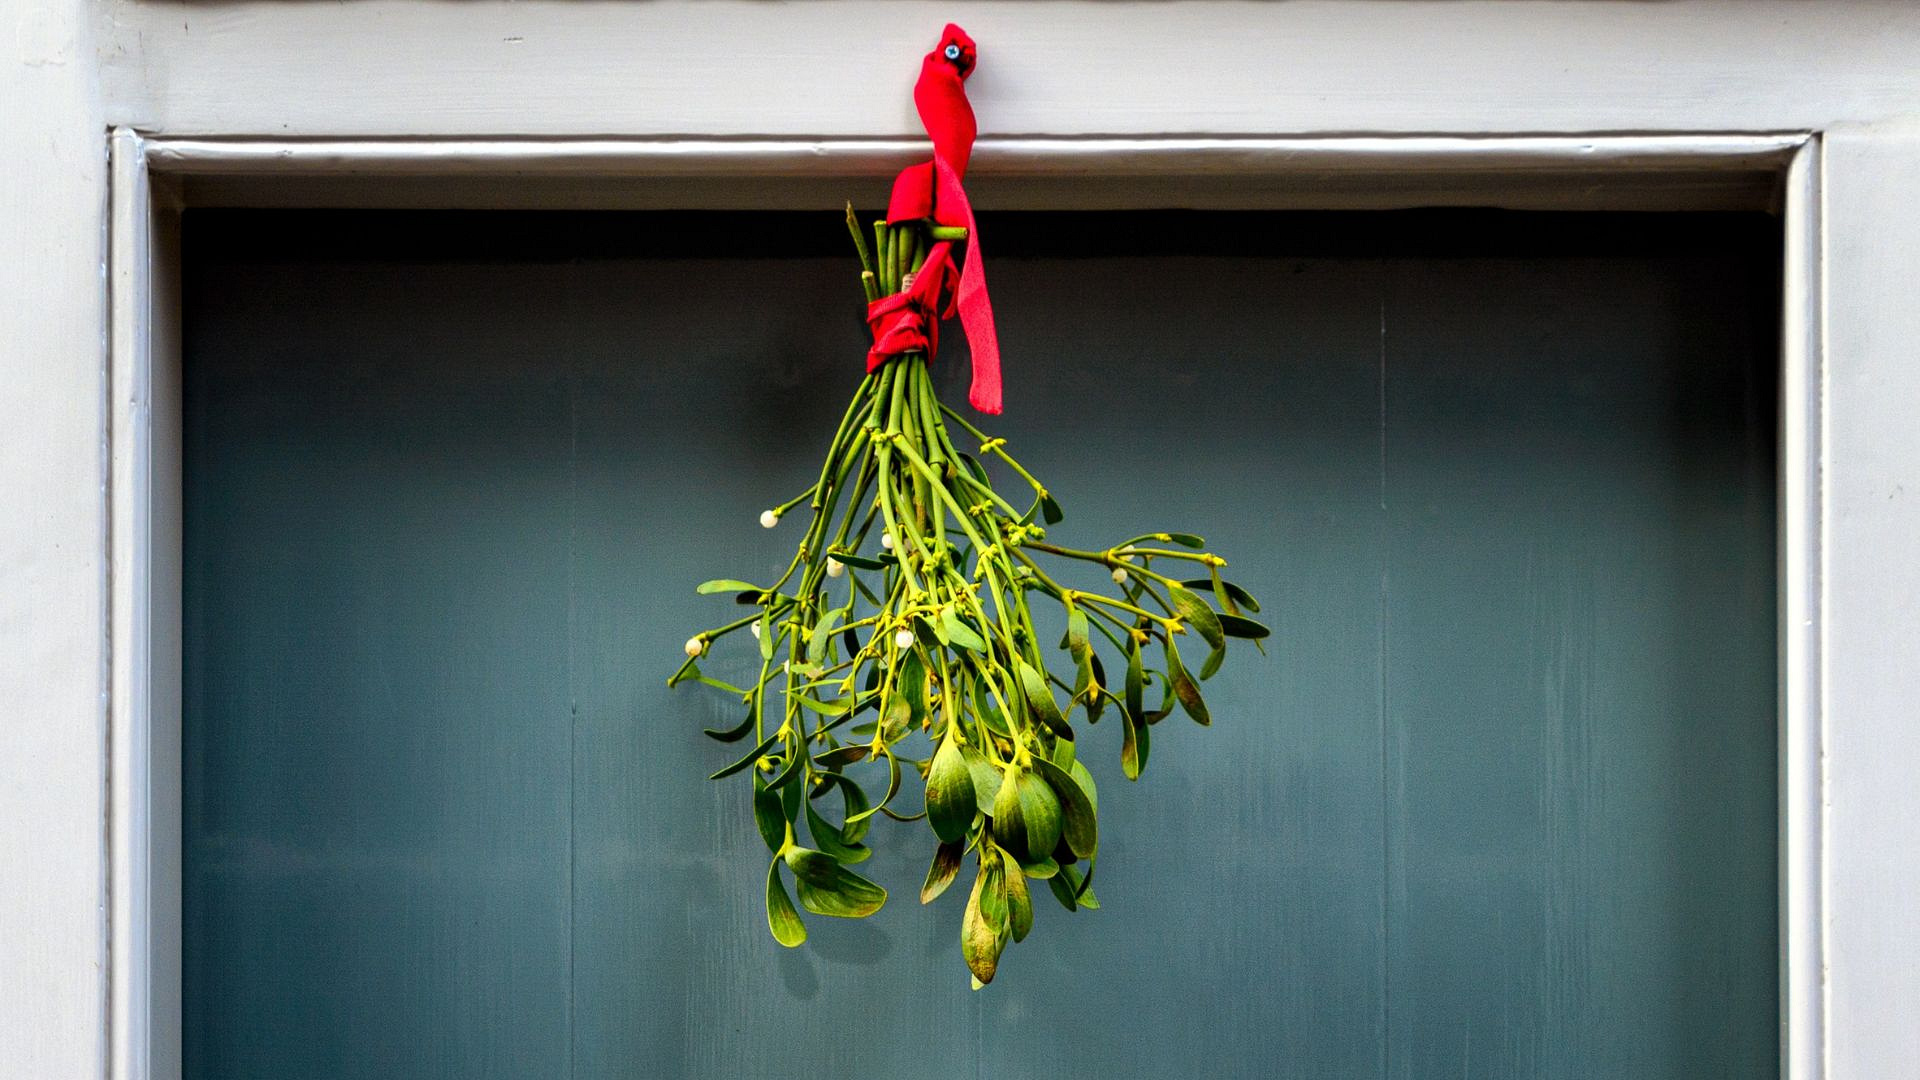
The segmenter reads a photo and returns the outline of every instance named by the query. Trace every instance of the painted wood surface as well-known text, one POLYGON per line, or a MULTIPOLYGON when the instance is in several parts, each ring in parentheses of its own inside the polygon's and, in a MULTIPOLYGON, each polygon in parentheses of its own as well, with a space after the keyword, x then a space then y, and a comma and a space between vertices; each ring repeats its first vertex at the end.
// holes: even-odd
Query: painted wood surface
POLYGON ((740 790, 703 780, 725 753, 696 734, 720 705, 661 685, 688 630, 711 610, 690 584, 772 563, 787 545, 752 519, 805 477, 861 348, 838 226, 809 217, 675 223, 655 217, 262 218, 189 215, 185 1043, 189 1076, 749 1076, 779 1073, 778 1052, 845 1075, 1764 1076, 1775 1056, 1773 393, 1774 226, 1764 221, 1462 216, 998 217, 994 281, 1013 367, 1003 431, 1068 501, 1061 537, 1093 543, 1143 527, 1197 523, 1270 606, 1275 653, 1216 678, 1214 728, 1165 723, 1138 786, 1118 777, 1116 732, 1091 733, 1108 816, 1099 913, 1048 912, 989 992, 970 994, 956 955, 957 907, 912 903, 927 845, 911 828, 884 837, 872 867, 896 895, 878 921, 816 925, 805 951, 780 951, 763 929, 759 847, 740 790), (819 1015, 859 1009, 863 1038, 838 1039, 819 1015))
POLYGON ((11 156, 0 186, 0 500, 0 771, 0 1078, 98 1077, 106 1067, 106 693, 108 592, 106 507, 104 218, 105 160, 101 112, 92 52, 93 5, 82 0, 44 0, 0 7, 0 130, 11 156))
MULTIPOLYGON (((1204 136, 1154 134, 1127 137, 985 136, 975 145, 967 183, 975 209, 1049 210, 1212 209, 1216 210, 1401 209, 1457 205, 1510 209, 1712 211, 1778 209, 1784 164, 1809 140, 1805 132, 1776 133, 1513 136, 1204 136)), ((418 209, 840 209, 847 190, 884 183, 926 154, 925 138, 756 137, 437 138, 425 141, 374 138, 282 139, 143 136, 153 169, 173 177, 187 206, 418 209)))
POLYGON ((1829 882, 1832 1076, 1848 1078, 1898 1074, 1920 1066, 1920 939, 1920 859, 1920 809, 1913 800, 1920 787, 1920 737, 1916 737, 1914 696, 1907 684, 1920 651, 1920 567, 1912 557, 1920 530, 1920 456, 1903 443, 1914 433, 1913 406, 1920 398, 1920 368, 1914 348, 1920 329, 1912 284, 1920 273, 1920 221, 1909 211, 1906 193, 1920 164, 1920 128, 1840 131, 1828 140, 1825 203, 1830 229, 1830 304, 1824 312, 1830 350, 1828 415, 1830 518, 1825 538, 1829 583, 1824 605, 1832 623, 1824 659, 1829 675, 1827 766, 1830 782, 1829 882))
POLYGON ((179 135, 840 135, 919 136, 907 89, 944 21, 959 21, 982 43, 982 62, 968 89, 988 134, 1484 133, 1817 130, 1841 121, 1911 116, 1920 87, 1920 8, 1895 2, 1553 0, 1539 3, 1326 2, 896 2, 881 0, 773 5, 735 0, 655 0, 642 4, 579 3, 574 0, 483 0, 453 4, 368 0, 352 4, 101 0, 101 78, 111 122, 179 135))

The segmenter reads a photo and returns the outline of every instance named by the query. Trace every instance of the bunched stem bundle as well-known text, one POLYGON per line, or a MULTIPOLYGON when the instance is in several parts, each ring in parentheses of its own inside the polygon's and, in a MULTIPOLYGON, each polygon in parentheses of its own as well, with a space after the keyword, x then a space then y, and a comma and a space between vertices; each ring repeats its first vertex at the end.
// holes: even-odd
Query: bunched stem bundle
MULTIPOLYGON (((670 685, 694 680, 738 696, 747 713, 736 727, 707 733, 724 743, 753 739, 752 748, 712 778, 750 774, 755 821, 771 852, 766 898, 770 928, 782 945, 798 946, 807 934, 780 871, 791 873, 801 906, 814 914, 864 918, 884 905, 886 890, 849 869, 872 853, 863 842, 875 816, 928 821, 938 843, 920 897, 924 904, 943 894, 969 859, 976 869, 962 924, 962 951, 977 986, 992 980, 1007 943, 1023 940, 1034 922, 1028 882, 1042 880, 1066 910, 1099 907, 1090 887, 1098 849, 1096 785, 1075 754, 1074 710, 1090 725, 1113 707, 1122 726, 1122 770, 1134 780, 1147 763, 1151 726, 1178 708, 1202 725, 1211 721, 1198 684, 1218 670, 1229 638, 1263 639, 1255 599, 1220 576, 1224 562, 1187 533, 1150 533, 1098 551, 1048 543, 1045 529, 1063 518, 1056 499, 1007 449, 937 399, 925 356, 909 353, 865 375, 835 433, 815 484, 761 517, 769 528, 796 510, 807 514, 807 528, 786 571, 768 586, 724 578, 702 584, 700 593, 729 594, 754 612, 694 636, 670 685), (757 640, 759 678, 744 688, 707 675, 698 664, 716 641, 745 629, 757 640), (1065 615, 1064 649, 1072 680, 1051 672, 1032 612, 1034 603, 1057 603, 1065 615), (1109 572, 1112 592, 1069 587, 1047 569, 1071 562, 1094 563, 1109 572), (886 789, 876 802, 847 770, 867 759, 886 762, 886 789), (981 459, 997 460, 1025 485, 1014 502, 995 488, 981 459), (924 781, 923 809, 905 814, 895 807, 907 769, 924 781), (838 788, 843 820, 834 825, 813 805, 838 788), (931 740, 930 756, 910 758, 902 741, 923 730, 931 740), (1182 637, 1207 649, 1196 674, 1182 660, 1182 637), (1117 685, 1108 681, 1104 647, 1125 672, 1117 685), (800 842, 802 817, 813 846, 800 842), (1161 702, 1146 706, 1155 683, 1161 702)), ((937 240, 963 241, 965 232, 920 221, 874 224, 871 247, 850 206, 847 214, 869 302, 905 289, 937 240)))

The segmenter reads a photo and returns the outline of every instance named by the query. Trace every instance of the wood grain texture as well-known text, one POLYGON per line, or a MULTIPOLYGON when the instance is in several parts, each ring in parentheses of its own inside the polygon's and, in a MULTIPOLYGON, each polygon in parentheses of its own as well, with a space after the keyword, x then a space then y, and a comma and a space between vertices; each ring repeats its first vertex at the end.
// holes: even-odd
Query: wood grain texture
POLYGON ((1911 212, 1909 193, 1920 161, 1920 129, 1838 130, 1826 141, 1825 212, 1830 243, 1826 253, 1827 413, 1826 599, 1827 745, 1830 804, 1827 839, 1831 1064, 1834 1078, 1898 1075, 1920 1061, 1920 942, 1914 937, 1920 906, 1920 814, 1920 743, 1914 728, 1913 658, 1920 643, 1920 571, 1912 556, 1920 528, 1920 481, 1912 448, 1913 404, 1920 399, 1920 365, 1914 361, 1920 323, 1912 286, 1920 267, 1920 223, 1911 212))
MULTIPOLYGON (((192 1075, 289 1076, 285 1054, 298 1045, 308 1076, 540 1076, 567 1052, 570 931, 569 499, 571 458, 563 345, 531 321, 518 334, 485 315, 515 308, 514 283, 453 267, 435 303, 446 320, 422 336, 366 320, 333 329, 333 316, 394 291, 372 275, 279 324, 278 345, 188 367, 186 581, 184 940, 184 1054, 192 1075), (461 364, 453 386, 424 357, 461 364), (204 716, 245 717, 231 728, 194 722, 204 716), (211 583, 240 583, 242 593, 210 590, 211 583)), ((259 318, 258 298, 303 285, 283 269, 259 267, 254 289, 217 289, 222 319, 259 318)), ((204 309, 189 310, 187 352, 207 356, 192 322, 204 309)))
MULTIPOLYGON (((1774 684, 1754 675, 1773 649, 1773 325, 1763 312, 1706 319, 1729 263, 1712 257, 1589 261, 1577 276, 1548 273, 1523 260, 1481 260, 1470 275, 1436 262, 1395 267, 1385 303, 1384 483, 1389 538, 1383 635, 1387 660, 1390 1076, 1747 1077, 1775 1074, 1777 916, 1767 897, 1776 882, 1774 684)), ((1747 286, 1769 295, 1757 258, 1747 286)))
POLYGON ((1199 525, 1268 606, 1275 655, 1242 657, 1210 684, 1214 728, 1166 721, 1140 785, 1117 775, 1117 734, 1101 724, 1086 741, 1107 814, 1098 913, 1048 912, 989 992, 969 994, 956 954, 956 907, 912 903, 927 845, 912 829, 884 830, 872 868, 895 898, 870 924, 814 919, 807 949, 782 951, 766 935, 758 888, 765 857, 739 788, 702 779, 725 755, 694 731, 729 714, 710 697, 660 686, 688 630, 712 609, 689 585, 778 561, 787 541, 751 523, 774 494, 803 486, 859 345, 836 223, 803 218, 513 217, 208 218, 189 242, 187 1045, 188 1076, 764 1076, 789 1052, 846 1075, 1012 1075, 1398 1077, 1768 1076, 1775 1045, 1771 319, 1777 250, 1769 225, 1441 215, 1232 218, 1003 215, 992 223, 1005 340, 1024 342, 1004 432, 1067 501, 1061 539, 1094 543, 1140 524, 1199 525), (866 1037, 843 1041, 815 1018, 875 986, 866 1037))
POLYGON ((1842 120, 1910 113, 1919 87, 1920 10, 1900 3, 1676 2, 1431 3, 1409 0, 1212 3, 1009 2, 772 4, 683 0, 622 5, 533 0, 435 4, 380 0, 351 4, 108 0, 100 6, 102 74, 111 122, 174 134, 339 135, 767 134, 920 135, 905 89, 942 22, 959 21, 983 44, 981 66, 969 89, 988 134, 1693 131, 1817 129, 1842 120))
POLYGON ((0 409, 0 699, 6 703, 0 730, 0 989, 0 1077, 97 1077, 105 1069, 106 969, 105 855, 107 540, 105 423, 104 140, 91 57, 91 5, 77 0, 49 0, 0 8, 0 132, 14 152, 0 191, 0 349, 5 384, 0 409))

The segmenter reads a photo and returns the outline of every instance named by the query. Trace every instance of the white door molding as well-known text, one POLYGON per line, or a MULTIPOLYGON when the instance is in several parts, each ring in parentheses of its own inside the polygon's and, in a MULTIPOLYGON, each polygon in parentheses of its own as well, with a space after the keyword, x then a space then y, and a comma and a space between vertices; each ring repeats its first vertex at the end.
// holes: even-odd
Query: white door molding
POLYGON ((1831 1076, 1844 1079, 1915 1075, 1920 1069, 1920 722, 1920 436, 1915 417, 1920 398, 1920 219, 1912 193, 1920 168, 1920 127, 1836 128, 1823 139, 1821 198, 1823 301, 1819 311, 1826 371, 1821 436, 1825 494, 1820 545, 1822 592, 1806 617, 1821 624, 1817 662, 1826 753, 1825 888, 1831 1076))
MULTIPOLYGON (((1826 575, 1842 565, 1849 588, 1866 592, 1876 562, 1903 556, 1883 532, 1913 519, 1907 505, 1837 529, 1825 496, 1831 444, 1824 335, 1836 324, 1854 334, 1913 322, 1888 287, 1838 306, 1829 288, 1831 178, 1821 139, 1806 134, 1738 133, 1676 136, 989 140, 980 145, 976 169, 1015 203, 1027 181, 1072 176, 1085 204, 1120 205, 1157 198, 1154 177, 1228 177, 1243 206, 1294 205, 1299 189, 1251 182, 1278 176, 1311 176, 1326 205, 1369 205, 1368 188, 1389 182, 1405 200, 1590 207, 1595 188, 1629 192, 1641 206, 1691 205, 1681 193, 1712 177, 1769 177, 1767 187, 1728 187, 1777 205, 1786 222, 1782 322, 1780 568, 1781 1043, 1783 1074, 1793 1080, 1885 1075, 1869 1070, 1828 1071, 1830 1029, 1859 1040, 1846 1049, 1868 1062, 1906 1037, 1879 1032, 1866 1018, 1897 1015, 1899 997, 1833 1019, 1828 947, 1899 935, 1896 885, 1915 874, 1911 858, 1836 884, 1832 872, 1862 855, 1862 833, 1833 831, 1826 810, 1830 785, 1865 827, 1885 827, 1920 797, 1895 791, 1899 752, 1835 778, 1826 757, 1832 662, 1825 640, 1833 608, 1826 575)), ((224 195, 294 192, 277 204, 298 204, 303 179, 402 177, 496 193, 555 176, 630 183, 677 176, 701 182, 672 196, 675 205, 708 205, 732 184, 765 187, 802 179, 880 176, 906 159, 912 144, 866 140, 281 140, 154 137, 124 129, 113 133, 111 227, 111 699, 111 1075, 118 1080, 179 1076, 180 362, 177 326, 178 196, 206 178, 244 179, 224 195)), ((1845 697, 1870 707, 1850 738, 1895 735, 1890 696, 1910 677, 1898 669, 1859 680, 1845 697)), ((1848 435, 1864 464, 1899 433, 1896 401, 1867 397, 1845 400, 1875 422, 1848 435)), ((1890 190, 1847 183, 1847 243, 1866 242, 1890 190)), ((1915 976, 1875 955, 1835 977, 1867 997, 1915 976)), ((1872 336, 1859 347, 1867 367, 1898 364, 1897 339, 1872 336)), ((1865 628, 1896 613, 1887 596, 1857 600, 1865 628)), ((570 191, 569 206, 594 192, 620 206, 619 184, 570 191)), ((339 187, 364 204, 381 200, 382 184, 339 187)), ((1870 253, 1848 254, 1850 275, 1885 266, 1870 253)), ((1861 473, 1863 502, 1884 478, 1870 469, 1861 473)), ((1915 387, 1920 401, 1920 371, 1879 375, 1915 387)))

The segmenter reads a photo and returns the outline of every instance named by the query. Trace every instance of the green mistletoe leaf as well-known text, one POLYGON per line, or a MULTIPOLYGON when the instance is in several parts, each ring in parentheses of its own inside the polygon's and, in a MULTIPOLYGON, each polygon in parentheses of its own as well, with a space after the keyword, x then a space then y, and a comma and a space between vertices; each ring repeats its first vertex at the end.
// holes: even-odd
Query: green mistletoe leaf
POLYGON ((956 842, 964 839, 976 813, 977 803, 972 770, 957 740, 950 735, 942 740, 934 755, 927 778, 926 801, 929 822, 937 836, 944 842, 956 842))
POLYGON ((1225 639, 1220 619, 1212 609, 1192 591, 1178 585, 1168 588, 1176 615, 1185 621, 1215 650, 1223 648, 1225 639))
POLYGON ((1003 851, 1004 866, 1002 880, 1007 899, 1009 931, 1014 942, 1022 942, 1031 930, 1033 923, 1033 910, 1028 888, 1020 866, 1011 855, 1003 851))
MULTIPOLYGON (((998 962, 1004 947, 1001 931, 987 915, 985 899, 989 892, 1000 893, 1001 887, 997 879, 1003 871, 996 857, 977 874, 963 917, 961 939, 963 956, 978 988, 991 982, 997 971, 998 962), (994 879, 990 888, 989 877, 994 879)), ((998 905, 1004 910, 1003 898, 998 905)))
POLYGON ((1183 710, 1200 725, 1210 725, 1211 719, 1197 684, 1182 666, 1177 648, 1170 638, 1165 641, 1168 677, 1174 694, 1183 710))
POLYGON ((722 769, 710 775, 709 780, 718 780, 734 774, 752 765, 771 751, 783 738, 782 733, 776 732, 739 759, 722 769))
POLYGON ((1029 769, 1015 768, 1003 783, 994 803, 993 831, 996 841, 1024 864, 1037 862, 1048 857, 1060 840, 1063 825, 1061 801, 1047 782, 1029 769))
POLYGON ((1256 621, 1240 616, 1223 614, 1218 617, 1223 632, 1226 636, 1254 640, 1267 638, 1271 632, 1268 627, 1256 621))
POLYGON ((830 824, 815 808, 811 799, 805 802, 805 813, 810 831, 819 849, 843 864, 852 864, 864 861, 872 855, 870 848, 846 838, 841 828, 830 824))
POLYGON ((769 865, 766 892, 766 902, 769 926, 774 938, 782 945, 790 948, 799 946, 806 940, 807 934, 804 924, 794 907, 779 876, 780 859, 776 858, 769 865))
POLYGON ((1017 670, 1026 701, 1036 717, 1058 738, 1070 740, 1074 738, 1073 729, 1066 723, 1044 675, 1025 661, 1016 659, 1017 670))
POLYGON ((962 752, 972 778, 977 808, 982 815, 991 816, 994 803, 1003 784, 1003 774, 982 754, 971 746, 964 746, 962 752))
POLYGON ((753 810, 757 828, 770 851, 777 854, 784 843, 788 821, 783 804, 781 793, 768 789, 760 778, 755 776, 752 798, 753 810))
POLYGON ((921 904, 929 904, 943 894, 957 876, 964 852, 964 845, 959 842, 943 842, 937 846, 920 894, 921 904))
POLYGON ((1231 582, 1222 580, 1219 584, 1220 588, 1216 590, 1214 580, 1205 578, 1182 581, 1183 586, 1190 589, 1214 591, 1218 595, 1223 589, 1226 595, 1221 598, 1222 604, 1237 605, 1255 613, 1260 612, 1260 606, 1253 596, 1241 587, 1231 582))
POLYGON ((801 905, 813 913, 830 917, 861 918, 878 912, 888 896, 883 887, 842 867, 832 856, 822 851, 793 847, 786 850, 783 858, 796 877, 796 889, 801 905))
POLYGON ((1035 767, 1056 797, 1061 810, 1062 834, 1071 852, 1078 858, 1089 858, 1097 852, 1097 827, 1096 812, 1088 793, 1072 775, 1051 761, 1035 758, 1035 767))
POLYGON ((987 644, 978 632, 963 619, 954 607, 948 606, 941 613, 942 623, 950 643, 980 653, 987 653, 987 644))

